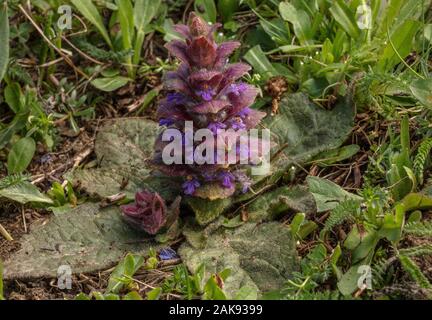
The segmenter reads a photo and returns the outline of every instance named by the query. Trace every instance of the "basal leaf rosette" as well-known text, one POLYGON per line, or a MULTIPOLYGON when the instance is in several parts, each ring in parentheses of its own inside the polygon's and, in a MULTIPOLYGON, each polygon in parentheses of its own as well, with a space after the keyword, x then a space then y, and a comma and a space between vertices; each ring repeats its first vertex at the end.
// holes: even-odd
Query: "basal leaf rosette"
POLYGON ((213 34, 220 24, 210 25, 192 12, 187 25, 177 24, 174 29, 183 36, 185 40, 174 40, 166 45, 168 51, 181 62, 177 70, 166 74, 163 82, 168 93, 160 103, 157 113, 158 120, 163 129, 156 141, 153 165, 168 176, 184 177, 183 191, 187 195, 214 200, 228 197, 234 194, 237 190, 245 192, 249 189, 251 182, 246 171, 250 164, 258 165, 263 159, 267 144, 262 137, 249 135, 252 129, 256 128, 266 114, 250 108, 259 92, 257 88, 240 80, 251 69, 249 65, 242 63, 229 64, 228 57, 240 46, 240 42, 232 41, 216 44, 213 34))

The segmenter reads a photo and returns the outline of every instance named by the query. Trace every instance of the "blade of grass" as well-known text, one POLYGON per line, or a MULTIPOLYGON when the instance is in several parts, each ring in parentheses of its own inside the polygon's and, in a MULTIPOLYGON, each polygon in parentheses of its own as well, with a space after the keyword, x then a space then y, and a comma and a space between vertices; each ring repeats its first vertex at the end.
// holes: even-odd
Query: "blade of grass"
POLYGON ((151 21, 155 16, 161 4, 161 0, 136 0, 134 10, 134 21, 137 34, 136 37, 134 49, 133 64, 138 65, 140 61, 142 49, 146 33, 146 28, 151 21))
POLYGON ((8 64, 9 58, 9 25, 7 9, 7 2, 4 2, 0 9, 0 83, 3 78, 6 72, 8 64))
POLYGON ((84 1, 80 0, 70 0, 73 4, 83 16, 93 24, 110 47, 113 48, 112 42, 103 22, 103 20, 92 0, 88 0, 84 1))
MULTIPOLYGON (((132 49, 132 43, 134 36, 134 23, 133 21, 134 17, 132 4, 130 0, 117 0, 116 2, 118 6, 118 15, 120 23, 121 30, 121 34, 123 49, 127 51, 132 49)), ((134 68, 132 64, 132 57, 129 55, 127 55, 126 60, 126 69, 127 67, 129 77, 134 78, 134 68)))

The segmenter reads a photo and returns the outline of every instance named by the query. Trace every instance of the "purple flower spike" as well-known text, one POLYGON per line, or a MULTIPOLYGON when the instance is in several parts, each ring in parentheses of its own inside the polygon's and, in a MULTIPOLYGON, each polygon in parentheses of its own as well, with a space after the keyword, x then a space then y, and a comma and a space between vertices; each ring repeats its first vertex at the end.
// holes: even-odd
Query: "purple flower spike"
POLYGON ((171 57, 181 62, 176 70, 167 72, 163 77, 164 90, 169 92, 160 102, 157 112, 157 118, 165 131, 177 127, 184 136, 188 127, 182 122, 193 121, 193 133, 201 129, 209 129, 216 139, 205 139, 205 151, 194 154, 200 142, 193 140, 194 134, 191 141, 182 140, 182 163, 167 164, 163 158, 163 148, 167 146, 166 141, 162 141, 164 131, 160 133, 155 143, 155 150, 152 162, 155 168, 166 175, 183 178, 183 190, 185 194, 211 200, 227 198, 236 192, 236 186, 241 185, 245 193, 252 183, 244 177, 240 180, 233 175, 242 165, 259 163, 262 157, 254 146, 262 145, 261 138, 255 145, 250 142, 244 147, 235 149, 240 135, 244 132, 257 127, 266 114, 250 108, 259 94, 258 88, 241 80, 252 68, 246 63, 230 63, 230 57, 242 44, 236 41, 217 43, 214 34, 221 25, 217 23, 210 25, 197 14, 192 11, 186 24, 180 24, 173 27, 183 38, 174 40, 165 45, 171 57), (237 150, 236 157, 229 155, 232 149, 237 150), (214 152, 216 157, 210 157, 208 152, 214 152), (225 132, 223 129, 232 129, 225 132))
POLYGON ((189 179, 191 180, 186 181, 182 186, 183 189, 185 194, 188 195, 193 195, 198 187, 201 185, 198 180, 194 179, 189 179))

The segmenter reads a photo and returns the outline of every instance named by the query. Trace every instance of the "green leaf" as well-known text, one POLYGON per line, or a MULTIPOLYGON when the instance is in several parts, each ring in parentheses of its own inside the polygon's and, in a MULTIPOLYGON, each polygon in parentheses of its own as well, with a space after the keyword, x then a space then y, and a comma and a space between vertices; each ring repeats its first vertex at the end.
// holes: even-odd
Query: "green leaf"
POLYGON ((312 161, 320 166, 329 166, 335 163, 338 163, 344 160, 349 159, 359 152, 360 146, 355 144, 353 145, 343 146, 343 147, 336 149, 323 152, 316 156, 312 161))
POLYGON ((218 11, 222 17, 223 22, 227 23, 225 22, 231 21, 234 14, 237 10, 239 6, 239 1, 237 0, 218 0, 217 6, 218 10, 218 11))
POLYGON ((401 238, 404 225, 405 221, 405 207, 401 204, 397 204, 395 207, 395 214, 389 213, 385 214, 383 221, 382 227, 379 231, 379 235, 386 238, 390 241, 394 242, 398 242, 401 238))
POLYGON ((305 213, 297 213, 294 217, 290 224, 290 227, 291 231, 293 234, 297 234, 300 229, 301 226, 305 220, 306 216, 305 213))
POLYGON ((195 0, 194 4, 195 12, 196 12, 206 20, 207 22, 216 23, 217 13, 217 12, 216 6, 214 0, 195 0))
POLYGON ((360 36, 361 32, 359 28, 355 19, 355 15, 350 9, 344 2, 343 0, 337 0, 333 2, 333 6, 329 9, 331 13, 337 22, 344 30, 347 33, 353 38, 356 39, 360 36))
POLYGON ((122 300, 127 300, 138 301, 143 300, 143 299, 138 292, 134 291, 132 291, 130 292, 124 296, 122 300))
POLYGON ((109 279, 107 288, 105 293, 119 293, 123 289, 125 285, 127 285, 132 282, 132 278, 134 274, 138 271, 138 269, 142 267, 144 263, 144 257, 141 255, 128 254, 117 266, 111 274, 109 279))
POLYGON ((133 63, 138 66, 141 56, 142 48, 147 30, 148 26, 152 20, 156 15, 162 2, 161 0, 136 0, 134 8, 134 17, 135 27, 137 31, 137 34, 135 42, 133 63))
POLYGON ((312 39, 312 30, 311 28, 312 24, 310 18, 305 11, 296 8, 295 6, 288 2, 281 2, 279 5, 279 10, 282 18, 286 21, 288 21, 293 24, 294 32, 302 44, 308 44, 308 40, 312 39))
POLYGON ((23 103, 22 102, 22 93, 20 85, 16 82, 13 82, 5 87, 4 93, 5 99, 6 102, 14 113, 18 113, 21 111, 23 103))
POLYGON ((88 295, 84 293, 78 293, 80 294, 76 295, 75 300, 80 301, 90 301, 91 299, 92 298, 88 295))
POLYGON ((374 231, 369 231, 366 235, 362 235, 361 241, 360 243, 355 249, 352 254, 352 257, 353 263, 356 263, 367 257, 369 254, 373 253, 376 246, 379 240, 380 240, 380 236, 378 232, 374 231))
POLYGON ((353 225, 353 226, 351 230, 348 234, 346 238, 343 243, 343 246, 347 249, 352 251, 359 246, 360 242, 361 244, 362 237, 360 234, 359 230, 357 225, 353 225))
POLYGON ((195 197, 189 197, 186 201, 191 208, 194 212, 196 217, 197 222, 201 225, 206 225, 213 221, 223 213, 227 209, 232 205, 232 199, 230 198, 221 199, 213 200, 203 199, 195 197))
POLYGON ((85 18, 91 22, 95 26, 106 42, 112 49, 113 47, 112 42, 103 22, 103 20, 97 8, 93 3, 93 0, 88 0, 84 1, 80 0, 70 0, 73 4, 85 18))
POLYGON ((418 193, 411 193, 407 195, 406 195, 401 202, 404 206, 406 211, 409 212, 415 210, 427 210, 432 209, 432 197, 429 196, 424 194, 418 193))
POLYGON ((260 293, 280 289, 286 281, 292 276, 292 272, 298 269, 295 241, 287 227, 279 223, 262 223, 264 224, 247 223, 236 229, 228 229, 220 228, 208 236, 205 248, 195 248, 188 243, 184 243, 179 250, 180 256, 189 269, 193 274, 204 262, 207 278, 223 269, 231 269, 231 276, 224 281, 224 291, 228 297, 234 297, 242 286, 246 286, 260 293))
POLYGON ((341 278, 337 284, 337 286, 339 290, 344 296, 348 296, 355 292, 355 291, 359 289, 358 283, 360 278, 362 274, 359 269, 359 268, 363 266, 364 265, 360 263, 356 265, 354 265, 344 274, 343 274, 341 278))
POLYGON ((317 205, 317 211, 322 212, 334 209, 338 204, 349 199, 356 200, 362 200, 362 198, 354 194, 348 192, 338 185, 328 180, 317 177, 312 176, 308 176, 306 180, 309 187, 309 191, 313 194, 317 205))
POLYGON ((270 62, 262 50, 260 45, 257 45, 249 50, 244 56, 244 58, 254 69, 254 71, 258 73, 265 79, 278 75, 277 71, 270 62))
POLYGON ((204 287, 204 292, 203 299, 206 300, 227 300, 227 297, 221 288, 219 287, 214 275, 212 275, 209 279, 204 287))
POLYGON ((3 4, 0 4, 0 84, 7 70, 8 65, 9 61, 9 39, 10 35, 8 13, 7 1, 3 1, 3 4))
POLYGON ((23 182, 6 188, 0 189, 0 198, 3 197, 8 199, 19 203, 24 204, 31 202, 52 204, 53 203, 51 199, 41 193, 36 186, 28 182, 23 182))
POLYGON ((416 99, 424 106, 430 108, 432 107, 432 78, 427 78, 429 79, 417 79, 411 82, 410 87, 411 92, 416 99))
POLYGON ((158 287, 154 289, 153 289, 147 293, 146 298, 147 296, 147 300, 159 300, 160 297, 162 293, 162 288, 158 287))
POLYGON ((31 161, 33 157, 36 150, 36 144, 33 138, 29 137, 26 137, 21 139, 13 145, 8 156, 8 173, 13 174, 22 173, 27 168, 31 161))
MULTIPOLYGON (((121 38, 123 46, 123 50, 127 51, 132 49, 132 42, 135 35, 134 30, 134 20, 133 22, 134 17, 132 4, 130 0, 116 0, 117 6, 118 4, 118 9, 117 13, 120 24, 121 30, 121 38)), ((129 55, 125 57, 126 63, 126 67, 131 78, 133 75, 132 57, 129 55)))
POLYGON ((398 28, 394 32, 387 41, 388 43, 379 59, 377 66, 380 71, 389 71, 393 69, 397 64, 402 63, 401 59, 405 59, 412 51, 412 44, 416 34, 421 27, 422 23, 418 21, 410 20, 406 21, 398 28))
POLYGON ((111 78, 99 78, 92 81, 91 82, 92 85, 98 89, 102 91, 108 92, 112 92, 124 86, 129 82, 131 81, 131 79, 126 77, 118 76, 111 78))
POLYGON ((0 149, 2 149, 9 143, 12 138, 14 134, 25 127, 28 119, 28 114, 26 113, 18 113, 14 118, 11 123, 10 123, 2 130, 0 130, 0 149))

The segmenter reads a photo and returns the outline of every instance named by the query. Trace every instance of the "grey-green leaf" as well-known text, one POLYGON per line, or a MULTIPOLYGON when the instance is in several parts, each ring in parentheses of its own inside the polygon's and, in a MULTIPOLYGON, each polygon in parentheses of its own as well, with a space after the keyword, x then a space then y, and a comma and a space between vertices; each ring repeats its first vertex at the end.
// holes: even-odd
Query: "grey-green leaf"
POLYGON ((100 209, 98 204, 87 203, 78 207, 63 215, 53 216, 47 224, 38 226, 33 226, 30 233, 22 237, 20 250, 12 255, 4 264, 5 279, 33 279, 43 277, 56 278, 59 266, 65 265, 69 266, 74 274, 93 272, 110 268, 114 265, 129 252, 136 254, 147 254, 151 246, 156 250, 160 247, 153 240, 142 233, 134 230, 122 221, 119 209, 115 207, 100 209))
POLYGON ((161 196, 167 199, 173 199, 180 193, 179 186, 173 178, 159 175, 152 175, 146 161, 153 157, 153 148, 156 137, 158 133, 158 123, 144 119, 134 118, 124 118, 105 122, 105 123, 99 130, 95 143, 95 151, 99 166, 98 168, 84 169, 77 169, 66 174, 67 179, 75 183, 79 183, 81 187, 87 192, 98 197, 105 197, 122 192, 126 193, 129 198, 133 198, 136 191, 143 188, 159 192, 161 196), (122 185, 127 182, 126 186, 122 185))
POLYGON ((307 162, 313 157, 322 152, 338 148, 344 143, 352 129, 354 122, 355 108, 350 95, 340 99, 332 110, 325 110, 312 102, 307 95, 300 93, 288 94, 283 97, 279 104, 279 113, 275 116, 269 116, 263 121, 263 125, 271 131, 272 140, 276 144, 272 151, 274 153, 282 149, 278 157, 272 164, 273 178, 276 179, 279 175, 276 173, 283 173, 294 164, 307 162))
POLYGON ((195 273, 201 264, 205 263, 206 277, 226 269, 231 269, 231 276, 227 278, 224 284, 224 290, 230 298, 235 297, 240 288, 246 286, 260 294, 264 292, 280 289, 286 281, 292 276, 292 272, 298 270, 298 260, 295 248, 295 242, 288 228, 279 223, 266 223, 258 225, 254 223, 248 223, 236 229, 220 229, 209 236, 206 247, 202 249, 196 249, 187 243, 183 244, 179 250, 179 254, 191 272, 195 273))
POLYGON ((362 198, 354 194, 348 192, 338 185, 326 179, 318 178, 320 177, 309 176, 306 180, 309 187, 309 191, 313 194, 317 205, 317 211, 322 212, 334 209, 340 202, 350 199, 357 200, 362 200, 362 198))

